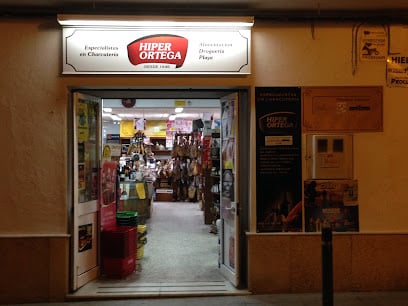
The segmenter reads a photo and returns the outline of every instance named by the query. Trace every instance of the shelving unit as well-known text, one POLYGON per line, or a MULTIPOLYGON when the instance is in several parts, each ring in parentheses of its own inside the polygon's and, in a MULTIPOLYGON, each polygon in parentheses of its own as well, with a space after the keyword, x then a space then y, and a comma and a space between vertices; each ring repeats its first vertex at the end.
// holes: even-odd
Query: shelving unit
POLYGON ((220 213, 220 150, 219 146, 214 146, 214 143, 219 143, 219 133, 212 133, 211 139, 211 143, 213 146, 208 149, 210 149, 207 166, 203 171, 203 189, 204 193, 202 201, 203 205, 204 215, 204 220, 205 224, 214 224, 219 217, 220 213))

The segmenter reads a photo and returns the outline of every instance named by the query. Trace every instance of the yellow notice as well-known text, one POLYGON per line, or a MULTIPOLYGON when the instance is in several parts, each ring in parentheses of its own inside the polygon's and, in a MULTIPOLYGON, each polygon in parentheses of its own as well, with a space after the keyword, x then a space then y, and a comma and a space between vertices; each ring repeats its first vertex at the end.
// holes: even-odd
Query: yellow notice
POLYGON ((149 137, 166 137, 167 126, 167 122, 163 120, 149 120, 151 121, 146 121, 146 126, 145 135, 149 137))
POLYGON ((144 183, 136 183, 136 191, 139 199, 145 199, 146 197, 144 185, 144 183))
POLYGON ((120 137, 125 138, 129 138, 133 137, 136 132, 135 127, 134 129, 134 124, 133 120, 123 120, 121 121, 120 122, 120 137))
POLYGON ((184 100, 175 100, 174 102, 174 106, 177 107, 185 107, 186 105, 186 101, 184 100))
POLYGON ((88 141, 89 137, 88 113, 88 111, 87 104, 78 102, 77 105, 77 124, 78 142, 80 143, 88 141))

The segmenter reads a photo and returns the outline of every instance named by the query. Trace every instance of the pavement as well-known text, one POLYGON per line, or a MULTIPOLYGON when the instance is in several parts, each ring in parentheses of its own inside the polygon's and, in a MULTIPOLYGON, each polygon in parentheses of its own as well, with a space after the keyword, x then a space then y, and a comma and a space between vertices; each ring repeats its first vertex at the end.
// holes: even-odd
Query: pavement
POLYGON ((333 304, 329 303, 323 304, 321 294, 315 293, 290 294, 246 295, 231 295, 195 297, 166 297, 119 299, 78 300, 59 303, 33 303, 24 305, 69 306, 133 306, 196 306, 202 305, 211 306, 256 306, 260 305, 283 306, 385 306, 408 306, 408 289, 407 291, 377 292, 354 292, 334 293, 333 298, 333 304))

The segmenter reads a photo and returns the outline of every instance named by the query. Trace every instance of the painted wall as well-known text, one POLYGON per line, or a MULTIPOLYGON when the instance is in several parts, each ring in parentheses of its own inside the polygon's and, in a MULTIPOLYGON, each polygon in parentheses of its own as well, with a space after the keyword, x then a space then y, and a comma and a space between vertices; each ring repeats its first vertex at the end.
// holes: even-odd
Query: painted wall
POLYGON ((408 232, 408 206, 406 202, 408 195, 408 188, 405 187, 408 181, 408 165, 403 158, 408 155, 408 146, 404 123, 408 109, 408 103, 405 103, 408 88, 387 88, 385 77, 385 62, 360 62, 356 74, 352 74, 352 24, 332 24, 316 23, 313 29, 311 24, 285 24, 256 22, 253 37, 253 69, 255 86, 383 86, 384 93, 383 112, 384 132, 354 134, 354 176, 358 181, 360 224, 360 232, 408 232))
MULTIPOLYGON (((311 24, 270 24, 257 22, 253 32, 253 75, 244 77, 227 77, 173 76, 169 78, 138 76, 61 76, 61 31, 54 19, 4 20, 0 22, 0 39, 3 43, 0 49, 0 136, 3 142, 0 152, 2 167, 0 209, 0 288, 0 302, 62 300, 68 289, 68 256, 53 256, 55 250, 43 253, 45 245, 53 245, 53 241, 58 237, 58 244, 64 251, 69 249, 67 187, 67 88, 79 86, 150 86, 163 84, 167 86, 178 85, 201 86, 251 86, 376 85, 384 86, 384 133, 355 134, 354 152, 355 156, 355 177, 359 180, 360 220, 361 231, 374 232, 408 232, 408 210, 405 200, 408 195, 408 163, 404 162, 404 157, 408 155, 404 124, 408 106, 405 102, 407 89, 393 89, 385 87, 385 63, 360 63, 356 75, 351 74, 351 24, 316 24, 313 38, 311 24), (43 254, 42 269, 38 269, 34 261, 29 265, 21 265, 20 261, 27 257, 36 258, 43 254), (39 288, 28 289, 20 279, 32 284, 41 278, 39 288)), ((249 251, 255 255, 260 250, 255 247, 249 251)), ((254 162, 252 168, 252 178, 256 177, 254 162)), ((255 194, 251 192, 251 202, 255 204, 255 194)), ((255 157, 255 147, 253 143, 251 151, 255 157)), ((254 102, 252 97, 252 111, 254 114, 254 102)), ((253 182, 250 190, 255 190, 253 182)), ((249 259, 256 261, 256 256, 249 259)))

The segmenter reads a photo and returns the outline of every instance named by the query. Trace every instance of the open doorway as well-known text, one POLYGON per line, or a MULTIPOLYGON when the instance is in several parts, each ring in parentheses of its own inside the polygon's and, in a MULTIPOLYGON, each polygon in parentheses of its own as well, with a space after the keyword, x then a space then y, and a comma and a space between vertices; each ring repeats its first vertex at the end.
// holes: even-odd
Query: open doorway
MULTIPOLYGON (((245 244, 241 238, 247 225, 247 199, 241 195, 240 186, 248 186, 248 175, 244 175, 245 179, 240 179, 236 176, 237 185, 235 189, 237 193, 236 199, 241 199, 239 204, 229 200, 228 214, 243 220, 241 230, 237 230, 237 236, 233 236, 229 224, 228 231, 229 237, 222 237, 224 222, 217 228, 214 221, 206 222, 203 207, 203 191, 198 189, 201 194, 192 199, 188 198, 158 198, 158 186, 154 185, 151 215, 141 222, 146 224, 147 240, 142 258, 137 261, 137 270, 123 278, 113 280, 103 276, 76 291, 74 295, 90 294, 89 290, 110 295, 135 295, 151 294, 157 291, 162 293, 169 289, 169 293, 181 290, 186 294, 208 291, 220 293, 233 290, 237 287, 245 287, 245 259, 242 255, 245 244), (222 267, 234 276, 232 281, 222 273, 222 267), (227 250, 220 246, 227 241, 227 250), (152 284, 159 284, 159 288, 152 287, 152 284)), ((102 107, 112 107, 103 103, 104 100, 111 102, 117 99, 121 104, 123 99, 140 99, 171 100, 178 103, 183 100, 190 104, 194 104, 193 99, 202 99, 198 113, 200 118, 191 118, 190 120, 204 119, 208 117, 213 124, 209 128, 211 133, 217 133, 219 138, 228 135, 221 130, 223 125, 222 120, 222 98, 231 92, 237 92, 237 90, 189 90, 189 95, 185 95, 185 90, 155 90, 130 91, 118 90, 81 90, 81 92, 102 98, 102 107), (211 101, 209 105, 202 104, 205 99, 211 101)), ((240 145, 247 145, 248 122, 248 92, 244 91, 243 97, 247 100, 236 105, 236 120, 225 121, 224 125, 229 124, 229 133, 238 127, 238 117, 240 124, 240 129, 245 128, 240 145), (242 112, 247 114, 242 120, 238 115, 242 112)), ((130 116, 132 122, 140 117, 146 120, 149 115, 161 116, 174 110, 174 106, 168 109, 162 105, 156 107, 154 112, 151 102, 149 107, 138 109, 138 114, 130 116)), ((174 151, 168 143, 174 144, 175 138, 162 140, 157 137, 152 141, 149 136, 148 146, 158 146, 154 157, 166 158, 159 151, 174 151)), ((220 162, 219 167, 209 167, 210 174, 221 176, 223 172, 222 159, 222 139, 220 143, 219 156, 220 162)), ((127 158, 129 147, 124 139, 120 139, 121 157, 127 158)), ((247 161, 243 163, 235 158, 237 164, 234 169, 247 170, 247 161)), ((120 114, 129 113, 129 107, 122 106, 113 112, 120 114)), ((106 138, 108 134, 118 134, 104 132, 101 115, 102 134, 107 133, 101 140, 102 144, 107 142, 106 138)), ((222 184, 218 184, 218 192, 222 192, 222 184)), ((202 141, 203 130, 199 127, 200 137, 202 141)), ((234 150, 238 151, 243 150, 236 146, 234 150)), ((237 138, 241 138, 241 134, 236 134, 237 138)), ((204 174, 200 173, 201 178, 204 179, 204 174)), ((228 117, 224 112, 224 119, 228 117)), ((129 139, 130 146, 133 140, 129 139)), ((247 189, 244 193, 249 194, 247 189)))

